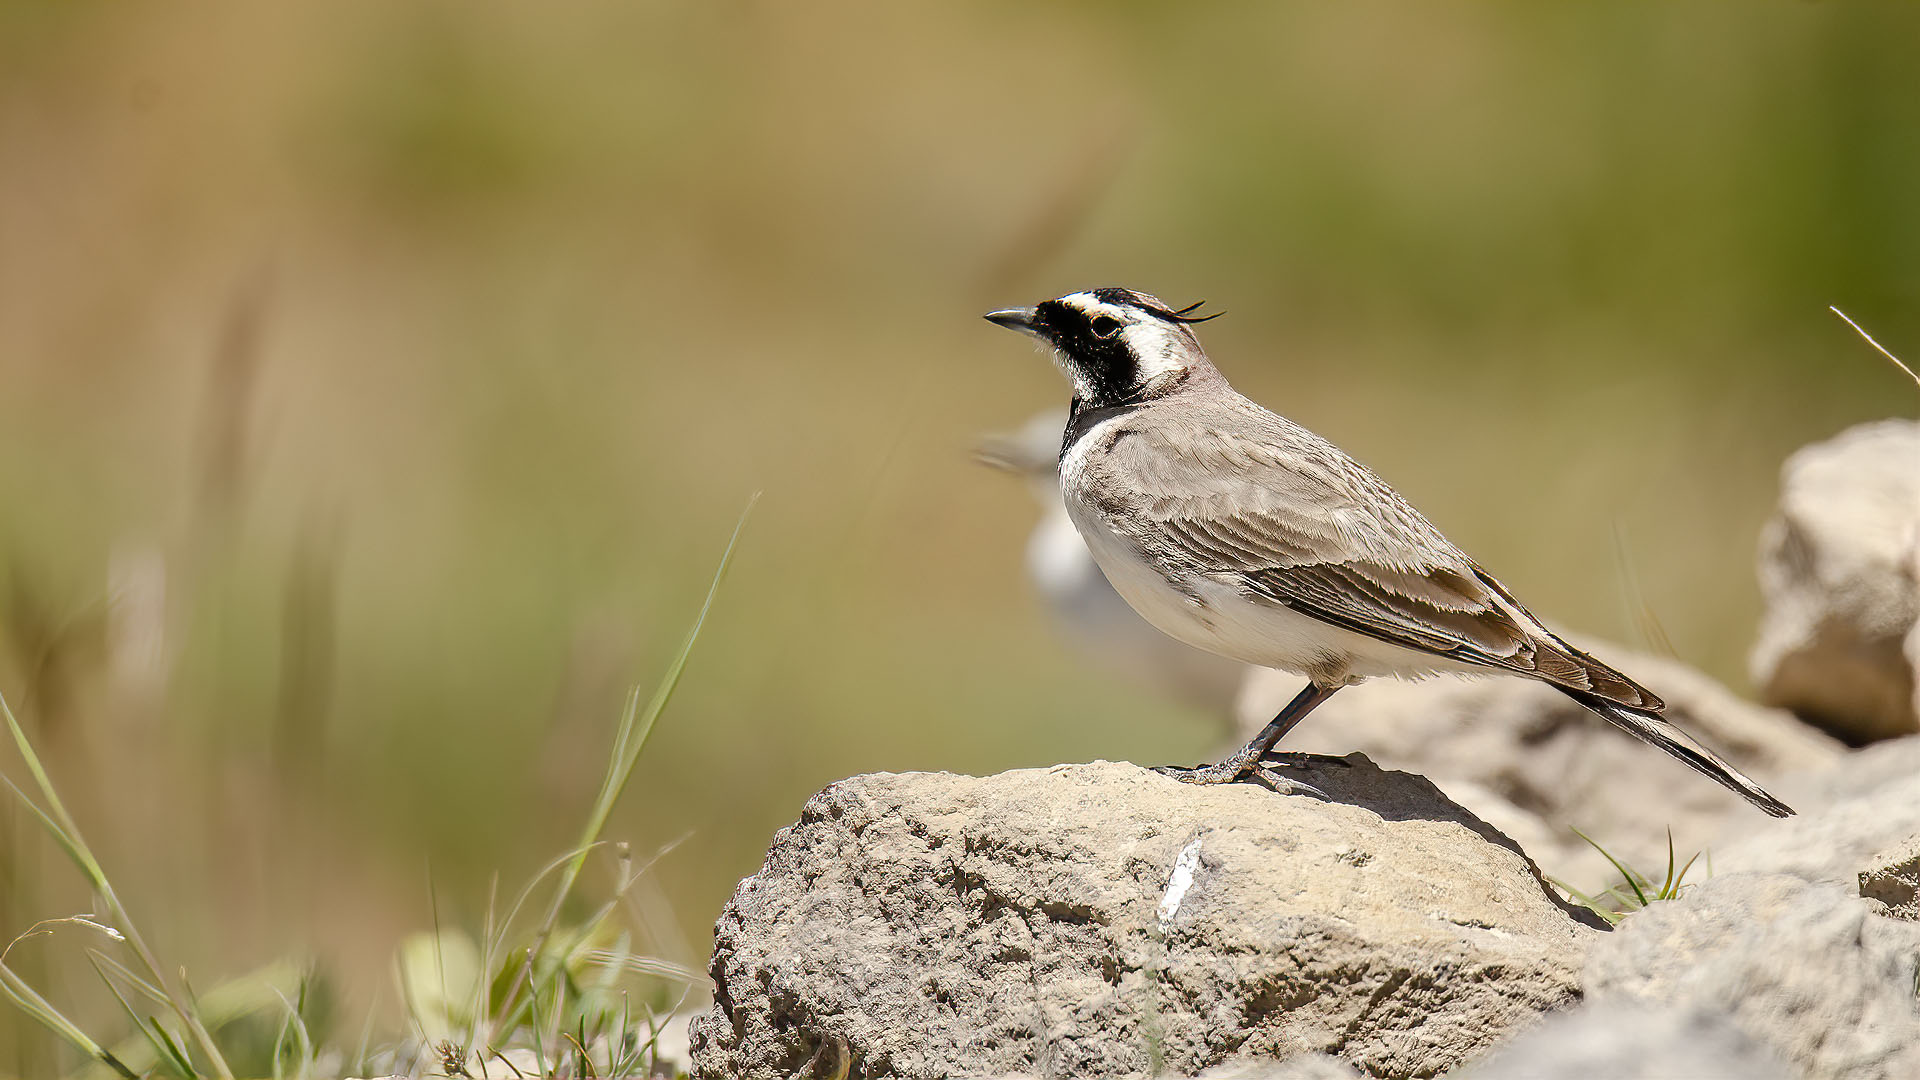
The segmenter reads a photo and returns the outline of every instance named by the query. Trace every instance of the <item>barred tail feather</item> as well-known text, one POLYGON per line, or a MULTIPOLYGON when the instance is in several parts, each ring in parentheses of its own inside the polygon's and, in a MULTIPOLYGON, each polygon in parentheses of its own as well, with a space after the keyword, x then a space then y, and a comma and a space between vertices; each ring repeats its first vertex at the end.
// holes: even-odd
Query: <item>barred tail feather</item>
POLYGON ((1767 814, 1776 817, 1793 816, 1794 810, 1709 751, 1697 745, 1682 732, 1657 714, 1641 711, 1592 694, 1564 687, 1559 687, 1572 698, 1634 737, 1663 750, 1739 795, 1767 814))

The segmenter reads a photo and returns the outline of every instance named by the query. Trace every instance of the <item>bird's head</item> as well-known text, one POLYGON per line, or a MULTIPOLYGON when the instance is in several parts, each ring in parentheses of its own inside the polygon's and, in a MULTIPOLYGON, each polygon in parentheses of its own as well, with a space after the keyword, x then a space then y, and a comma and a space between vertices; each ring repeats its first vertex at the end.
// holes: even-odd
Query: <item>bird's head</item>
POLYGON ((993 323, 1031 335, 1052 349, 1059 365, 1073 383, 1076 401, 1093 408, 1139 403, 1161 397, 1195 381, 1196 377, 1218 378, 1189 325, 1215 316, 1193 316, 1199 304, 1176 310, 1150 295, 1123 288, 1103 288, 1066 295, 1028 308, 995 311, 984 316, 993 323))

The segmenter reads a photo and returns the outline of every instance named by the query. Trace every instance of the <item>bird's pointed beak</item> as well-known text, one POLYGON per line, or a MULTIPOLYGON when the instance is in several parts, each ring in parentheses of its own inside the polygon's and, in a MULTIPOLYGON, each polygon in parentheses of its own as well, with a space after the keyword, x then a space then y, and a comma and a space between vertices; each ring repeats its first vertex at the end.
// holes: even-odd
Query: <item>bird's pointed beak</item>
POLYGON ((1036 322, 1037 313, 1035 308, 1014 308, 989 312, 983 318, 1005 328, 1032 335, 1038 333, 1036 322))

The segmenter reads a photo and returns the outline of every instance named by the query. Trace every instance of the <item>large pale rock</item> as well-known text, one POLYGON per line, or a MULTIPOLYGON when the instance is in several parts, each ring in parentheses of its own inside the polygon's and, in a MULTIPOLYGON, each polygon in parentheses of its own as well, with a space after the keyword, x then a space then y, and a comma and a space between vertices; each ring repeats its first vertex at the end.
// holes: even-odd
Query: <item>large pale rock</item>
POLYGON ((1795 453, 1783 466, 1780 504, 1760 538, 1759 579, 1767 606, 1751 661, 1752 677, 1770 703, 1787 707, 1856 744, 1920 731, 1914 670, 1902 647, 1920 617, 1920 596, 1912 555, 1920 525, 1920 421, 1886 420, 1858 426, 1795 453))
POLYGON ((1625 1001, 1656 1009, 1724 1016, 1733 1026, 1813 1080, 1907 1080, 1920 1074, 1920 1009, 1916 1009, 1915 989, 1920 967, 1920 925, 1890 918, 1848 886, 1814 883, 1788 875, 1741 873, 1716 876, 1676 900, 1657 903, 1630 916, 1591 950, 1583 976, 1591 1002, 1604 1005, 1625 1001))
POLYGON ((807 1070, 824 1044, 830 1070, 844 1039, 850 1077, 933 1077, 1032 1073, 1056 1077, 1140 1075, 1154 1068, 1189 1076, 1212 1067, 1326 1052, 1379 1077, 1430 1076, 1456 1065, 1579 996, 1574 974, 1595 931, 1558 900, 1511 842, 1449 801, 1421 777, 1382 771, 1357 754, 1349 767, 1321 763, 1293 774, 1331 794, 1332 803, 1245 786, 1190 787, 1129 764, 1095 763, 977 778, 944 774, 866 775, 834 784, 808 803, 799 822, 778 834, 762 870, 742 883, 718 921, 712 965, 716 1006, 693 1030, 697 1076, 780 1079, 807 1070))
MULTIPOLYGON (((1362 751, 1386 767, 1420 771, 1457 802, 1516 838, 1548 874, 1587 890, 1597 890, 1615 873, 1604 857, 1572 833, 1577 827, 1632 864, 1664 866, 1666 832, 1671 827, 1681 859, 1703 847, 1729 824, 1745 827, 1769 820, 1738 797, 1664 753, 1627 735, 1547 684, 1515 678, 1489 677, 1474 679, 1437 678, 1420 682, 1376 681, 1345 689, 1326 702, 1284 741, 1284 748, 1323 753, 1362 751)), ((1705 674, 1676 661, 1638 654, 1602 642, 1578 642, 1665 698, 1668 716, 1764 784, 1790 771, 1822 768, 1841 759, 1842 745, 1784 712, 1744 702, 1705 674)), ((1238 710, 1247 733, 1265 723, 1302 685, 1298 677, 1263 671, 1249 677, 1238 710)))
POLYGON ((1460 1080, 1755 1080, 1796 1080, 1796 1076, 1771 1052, 1715 1013, 1617 1001, 1609 1003, 1589 1003, 1553 1017, 1459 1073, 1460 1080))
POLYGON ((1801 813, 1793 818, 1740 825, 1712 847, 1712 866, 1721 873, 1745 871, 1790 874, 1810 881, 1857 888, 1859 873, 1872 869, 1875 856, 1920 835, 1920 735, 1873 745, 1849 754, 1839 763, 1813 777, 1804 777, 1788 789, 1801 813))

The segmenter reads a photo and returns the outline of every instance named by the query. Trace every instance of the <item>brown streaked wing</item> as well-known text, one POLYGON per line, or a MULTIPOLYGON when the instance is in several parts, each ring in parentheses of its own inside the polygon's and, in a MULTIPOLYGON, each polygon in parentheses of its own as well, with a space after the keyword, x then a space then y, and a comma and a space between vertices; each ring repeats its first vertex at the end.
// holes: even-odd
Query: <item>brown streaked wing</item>
POLYGON ((1153 529, 1143 546, 1185 570, 1238 576, 1251 590, 1337 626, 1409 648, 1525 674, 1657 711, 1660 700, 1624 676, 1560 640, 1383 481, 1320 437, 1243 400, 1224 403, 1166 403, 1156 408, 1153 426, 1129 424, 1108 446, 1102 484, 1134 489, 1125 496, 1133 520, 1153 529))

